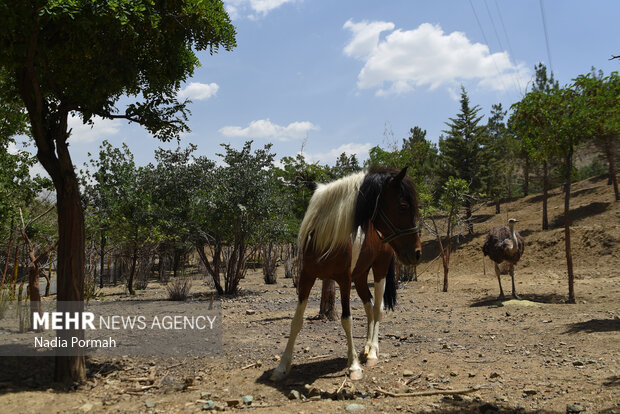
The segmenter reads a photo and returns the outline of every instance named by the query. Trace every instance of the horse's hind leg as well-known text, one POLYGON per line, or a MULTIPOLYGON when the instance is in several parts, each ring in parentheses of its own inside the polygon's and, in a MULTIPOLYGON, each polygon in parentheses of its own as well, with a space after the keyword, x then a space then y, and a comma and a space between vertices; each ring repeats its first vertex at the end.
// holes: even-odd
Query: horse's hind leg
POLYGON ((297 307, 291 324, 290 333, 288 341, 285 350, 282 355, 279 365, 273 372, 271 376, 271 381, 281 381, 287 376, 290 371, 295 341, 297 336, 300 331, 303 324, 303 316, 307 304, 310 291, 315 281, 314 277, 310 276, 302 270, 299 280, 299 295, 297 307))
POLYGON ((373 307, 372 296, 368 287, 367 279, 370 268, 355 280, 355 287, 357 292, 363 303, 367 318, 367 340, 363 351, 361 355, 363 361, 366 361, 371 347, 374 326, 373 307))
POLYGON ((351 282, 349 277, 344 281, 339 281, 342 307, 342 313, 341 322, 344 329, 347 341, 348 351, 348 362, 347 364, 350 380, 360 380, 363 376, 361 367, 354 347, 352 331, 352 320, 350 312, 350 300, 351 282))

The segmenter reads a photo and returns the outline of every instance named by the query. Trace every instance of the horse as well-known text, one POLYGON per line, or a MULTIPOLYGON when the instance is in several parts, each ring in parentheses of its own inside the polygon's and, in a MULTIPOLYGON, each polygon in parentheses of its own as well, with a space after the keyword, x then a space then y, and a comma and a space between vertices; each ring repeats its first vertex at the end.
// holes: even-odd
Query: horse
POLYGON ((417 264, 421 255, 421 243, 419 235, 419 215, 415 185, 406 174, 407 168, 400 170, 384 168, 376 168, 366 172, 356 173, 327 184, 319 184, 312 196, 298 234, 299 259, 298 302, 291 324, 289 339, 278 366, 271 375, 272 381, 281 381, 290 373, 294 344, 303 323, 303 317, 310 292, 317 278, 334 280, 339 286, 342 309, 341 323, 346 335, 348 350, 347 372, 353 381, 363 378, 362 369, 353 343, 350 304, 351 285, 353 281, 356 290, 363 302, 368 324, 365 348, 361 355, 367 366, 374 366, 378 361, 378 338, 383 306, 393 309, 396 303, 396 287, 394 271, 395 255, 405 264, 417 264), (370 269, 373 269, 375 298, 374 305, 367 280, 370 269))

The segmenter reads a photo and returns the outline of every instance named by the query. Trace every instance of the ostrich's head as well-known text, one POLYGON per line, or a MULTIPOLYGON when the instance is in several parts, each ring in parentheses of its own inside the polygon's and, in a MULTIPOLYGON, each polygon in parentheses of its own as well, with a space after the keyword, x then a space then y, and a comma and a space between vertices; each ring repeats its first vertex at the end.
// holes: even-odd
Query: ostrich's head
POLYGON ((515 223, 519 222, 519 220, 512 218, 511 217, 508 221, 508 223, 509 227, 513 227, 515 223))

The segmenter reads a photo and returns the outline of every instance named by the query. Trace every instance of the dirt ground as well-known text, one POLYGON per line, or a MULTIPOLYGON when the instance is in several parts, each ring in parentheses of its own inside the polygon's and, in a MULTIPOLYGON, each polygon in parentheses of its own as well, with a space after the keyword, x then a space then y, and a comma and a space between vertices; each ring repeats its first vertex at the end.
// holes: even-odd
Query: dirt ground
MULTIPOLYGON (((264 285, 260 271, 250 272, 242 282, 242 296, 223 299, 223 353, 218 356, 167 358, 92 357, 88 360, 89 377, 86 383, 69 390, 51 383, 51 360, 18 358, 0 360, 0 413, 75 412, 200 412, 210 400, 218 410, 248 410, 259 413, 404 412, 595 412, 620 413, 620 208, 604 179, 590 179, 574 185, 572 203, 572 236, 577 304, 564 304, 568 294, 562 222, 563 194, 553 190, 549 208, 552 230, 541 232, 541 196, 532 196, 503 205, 501 215, 494 215, 494 206, 487 206, 477 212, 480 223, 475 226, 476 236, 461 246, 452 256, 449 292, 441 292, 442 269, 430 244, 425 243, 424 263, 418 267, 419 280, 400 285, 397 309, 384 315, 380 339, 380 364, 364 369, 364 379, 354 382, 345 377, 346 343, 340 323, 312 319, 318 312, 320 290, 316 284, 306 312, 306 320, 297 342, 291 375, 284 384, 273 384, 267 379, 284 347, 296 301, 295 290, 290 279, 280 277, 276 285, 264 285), (505 223, 508 216, 520 219, 517 228, 526 239, 525 255, 516 270, 516 287, 523 300, 497 301, 499 290, 491 262, 487 259, 485 276, 481 248, 486 233, 492 226, 505 223), (473 391, 451 395, 411 396, 386 396, 382 392, 451 391, 473 391), (240 400, 249 394, 253 400, 248 406, 240 400), (300 399, 289 399, 292 390, 299 391, 300 399)), ((365 314, 360 300, 353 294, 354 337, 358 351, 364 347, 365 314)), ((164 286, 152 281, 145 291, 138 291, 138 299, 154 307, 167 296, 164 286)), ((194 300, 207 302, 209 288, 204 280, 194 281, 194 300)), ((103 289, 106 300, 131 300, 120 287, 103 289)), ((505 294, 511 294, 510 276, 502 277, 505 294)))

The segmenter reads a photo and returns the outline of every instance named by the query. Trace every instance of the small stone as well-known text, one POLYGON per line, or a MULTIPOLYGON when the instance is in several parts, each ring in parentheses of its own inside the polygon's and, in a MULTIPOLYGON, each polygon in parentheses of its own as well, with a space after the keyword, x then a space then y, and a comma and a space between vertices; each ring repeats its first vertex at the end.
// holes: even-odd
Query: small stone
POLYGON ((523 394, 528 395, 536 395, 538 393, 537 390, 533 389, 524 389, 523 392, 523 394))
POLYGON ((288 399, 291 400, 295 400, 300 399, 300 393, 296 390, 291 390, 288 395, 288 399))
POLYGON ((323 393, 323 390, 317 387, 310 387, 308 390, 308 397, 310 398, 318 396, 320 397, 323 393))
POLYGON ((252 309, 247 309, 246 311, 246 315, 252 315, 256 314, 256 311, 252 309))
POLYGON ((239 405, 239 400, 237 399, 233 399, 235 400, 227 400, 226 403, 228 407, 235 407, 239 405))
POLYGON ((252 404, 253 400, 253 396, 249 395, 245 395, 243 396, 242 397, 242 401, 245 405, 249 405, 252 404))
POLYGON ((574 361, 573 364, 573 366, 584 366, 584 363, 581 361, 574 361))
POLYGON ((403 377, 412 377, 414 375, 413 371, 409 370, 404 370, 403 373, 403 377))
POLYGON ((585 408, 579 405, 575 404, 567 404, 566 409, 566 413, 569 414, 579 413, 585 411, 585 408))
POLYGON ((469 372, 468 375, 469 378, 472 378, 476 376, 476 373, 473 372, 469 372))
POLYGON ((152 400, 148 399, 145 402, 146 407, 149 408, 154 408, 156 406, 156 402, 152 400))
POLYGON ((79 410, 80 412, 85 413, 89 412, 93 409, 94 405, 91 403, 86 403, 80 407, 79 410))
POLYGON ((453 377, 459 376, 458 375, 458 373, 454 371, 451 371, 449 375, 453 377))
POLYGON ((347 406, 346 409, 347 412, 360 412, 364 410, 365 410, 365 406, 361 404, 352 403, 347 406))
POLYGON ((310 351, 310 347, 305 347, 303 350, 304 353, 309 353, 310 351))
POLYGON ((494 372, 490 374, 489 378, 491 378, 492 379, 501 377, 500 373, 494 372))
POLYGON ((207 402, 203 404, 202 409, 205 410, 214 410, 216 407, 216 405, 214 401, 212 400, 208 400, 207 402))
POLYGON ((204 391, 200 393, 201 397, 201 399, 209 399, 211 397, 211 393, 209 392, 204 392, 204 391))

